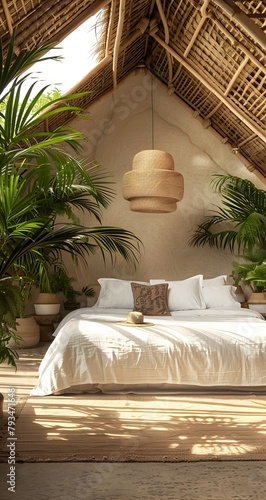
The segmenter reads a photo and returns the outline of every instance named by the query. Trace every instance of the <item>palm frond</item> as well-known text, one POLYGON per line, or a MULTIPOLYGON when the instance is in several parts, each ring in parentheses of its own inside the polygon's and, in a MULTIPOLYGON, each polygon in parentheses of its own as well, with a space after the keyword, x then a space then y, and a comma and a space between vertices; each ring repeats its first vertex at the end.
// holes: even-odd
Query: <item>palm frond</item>
POLYGON ((49 103, 43 96, 49 86, 44 87, 35 93, 36 81, 31 84, 24 95, 24 85, 30 73, 23 76, 23 71, 39 58, 43 58, 49 47, 45 46, 31 51, 23 50, 15 56, 15 39, 12 35, 7 57, 3 59, 2 45, 0 49, 0 200, 0 362, 5 359, 15 366, 16 353, 7 348, 7 343, 11 336, 16 340, 15 334, 10 329, 10 324, 14 325, 14 316, 18 313, 13 295, 7 302, 7 295, 1 295, 1 278, 8 278, 13 282, 18 283, 24 307, 32 286, 41 286, 49 291, 51 287, 51 268, 63 276, 67 276, 67 270, 64 265, 64 257, 69 255, 76 266, 81 259, 86 265, 89 256, 99 250, 104 260, 109 256, 113 265, 116 257, 120 256, 135 267, 139 263, 141 242, 131 231, 117 227, 102 226, 102 210, 108 207, 115 195, 109 173, 103 167, 76 156, 82 152, 81 140, 85 137, 78 131, 68 126, 51 131, 43 127, 43 122, 65 111, 73 115, 84 116, 84 111, 74 104, 76 100, 89 92, 68 94, 62 97, 54 93, 49 103), (78 218, 81 212, 88 214, 87 220, 93 216, 99 223, 99 227, 83 226, 78 218), (69 145, 75 154, 68 154, 69 145))
POLYGON ((9 91, 9 85, 12 84, 16 86, 29 77, 29 74, 22 76, 18 79, 15 78, 22 74, 21 73, 32 66, 36 62, 40 62, 48 59, 51 60, 59 60, 63 58, 59 55, 45 57, 45 54, 52 48, 54 48, 52 44, 47 44, 40 47, 35 47, 30 50, 23 48, 19 53, 15 52, 15 43, 16 29, 11 36, 7 54, 4 60, 2 42, 0 39, 0 92, 1 100, 3 100, 9 91))
POLYGON ((266 239, 266 191, 256 188, 254 184, 250 181, 233 176, 215 175, 211 183, 211 187, 216 191, 221 194, 221 201, 224 206, 218 207, 212 216, 206 216, 201 224, 197 228, 194 234, 190 239, 189 244, 195 246, 203 246, 207 244, 212 247, 221 248, 225 249, 227 246, 233 254, 234 251, 240 252, 249 249, 253 246, 259 245, 266 239))

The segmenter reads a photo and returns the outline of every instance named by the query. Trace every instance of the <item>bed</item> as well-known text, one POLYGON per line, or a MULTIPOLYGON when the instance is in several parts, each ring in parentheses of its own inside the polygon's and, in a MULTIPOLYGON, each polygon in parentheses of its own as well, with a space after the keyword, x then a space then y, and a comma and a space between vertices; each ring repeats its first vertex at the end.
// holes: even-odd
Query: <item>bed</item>
POLYGON ((59 324, 54 334, 54 340, 50 345, 39 367, 39 378, 30 395, 35 396, 83 392, 123 393, 136 392, 174 392, 194 390, 211 390, 218 391, 226 389, 256 391, 266 391, 266 324, 263 317, 259 312, 241 307, 234 294, 235 288, 224 283, 225 277, 218 277, 212 280, 205 280, 201 275, 180 281, 153 280, 149 283, 136 282, 138 302, 130 281, 102 279, 99 299, 95 306, 72 311, 59 324), (128 315, 139 307, 143 310, 143 304, 147 306, 143 325, 135 325, 127 322, 128 315), (155 293, 159 291, 161 295, 155 297, 155 310, 151 309, 150 290, 155 293))

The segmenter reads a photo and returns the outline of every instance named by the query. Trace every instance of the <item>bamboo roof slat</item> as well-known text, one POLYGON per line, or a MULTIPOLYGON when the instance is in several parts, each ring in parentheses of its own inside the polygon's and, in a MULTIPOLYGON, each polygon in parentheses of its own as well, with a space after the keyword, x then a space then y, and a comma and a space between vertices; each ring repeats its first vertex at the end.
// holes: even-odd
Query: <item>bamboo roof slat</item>
MULTIPOLYGON (((248 168, 256 170, 266 178, 266 14, 266 2, 258 0, 124 0, 124 18, 121 24, 121 40, 114 54, 119 18, 120 0, 0 0, 0 28, 3 50, 7 50, 12 29, 16 29, 16 45, 20 48, 49 43, 56 44, 92 15, 99 12, 98 22, 102 27, 99 43, 93 48, 100 64, 75 85, 75 91, 93 90, 77 103, 89 112, 90 105, 109 91, 132 71, 143 65, 168 88, 169 94, 174 93, 194 111, 207 127, 212 127, 235 151, 239 150, 247 162, 248 168), (116 62, 115 79, 112 62, 115 55, 116 62)), ((66 112, 59 117, 52 117, 46 125, 51 129, 67 123, 73 116, 66 112)))

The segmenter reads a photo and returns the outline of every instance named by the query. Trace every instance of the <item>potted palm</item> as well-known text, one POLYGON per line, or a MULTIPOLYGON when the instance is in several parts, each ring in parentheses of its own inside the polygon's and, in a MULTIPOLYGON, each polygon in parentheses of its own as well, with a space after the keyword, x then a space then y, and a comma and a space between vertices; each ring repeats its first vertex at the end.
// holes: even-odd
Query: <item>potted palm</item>
POLYGON ((266 249, 262 248, 255 248, 250 252, 246 252, 242 257, 242 262, 233 262, 234 270, 234 275, 238 284, 241 280, 247 284, 251 287, 252 292, 256 293, 260 293, 266 291, 266 249))
POLYGON ((20 287, 16 284, 14 284, 13 280, 9 278, 2 278, 0 281, 0 364, 5 361, 14 367, 16 367, 16 359, 19 357, 16 351, 10 344, 11 339, 17 347, 21 340, 16 331, 16 325, 17 317, 22 313, 24 305, 20 287))
POLYGON ((16 342, 18 341, 11 336, 8 346, 14 348, 31 348, 37 346, 40 340, 40 330, 39 326, 34 319, 32 315, 26 313, 26 305, 29 300, 31 292, 32 280, 29 276, 26 275, 22 277, 21 276, 16 279, 13 276, 12 280, 20 290, 20 296, 22 300, 22 306, 16 319, 16 326, 15 331, 19 338, 19 343, 16 342))
POLYGON ((95 290, 91 287, 85 286, 80 290, 75 289, 73 285, 74 278, 69 278, 68 282, 62 290, 64 295, 66 299, 64 302, 64 309, 67 311, 71 311, 77 309, 86 305, 84 302, 91 298, 95 297, 95 290))
MULTIPOLYGON (((20 306, 17 310, 17 315, 15 325, 13 326, 19 339, 19 343, 14 335, 12 335, 7 346, 13 348, 29 348, 38 345, 40 338, 40 330, 32 315, 27 312, 27 305, 30 299, 31 293, 31 289, 34 283, 34 277, 31 269, 26 273, 23 265, 17 266, 17 263, 13 263, 8 274, 7 282, 12 289, 13 286, 19 290, 19 298, 18 298, 20 306)), ((5 249, 4 242, 2 242, 2 249, 5 249)))
POLYGON ((84 286, 82 289, 82 294, 85 298, 84 306, 89 306, 93 303, 91 303, 92 299, 94 299, 96 294, 94 288, 89 286, 84 286))
POLYGON ((56 262, 51 260, 47 254, 47 263, 49 259, 49 267, 50 266, 48 274, 47 274, 41 276, 37 273, 35 286, 39 288, 39 293, 34 303, 35 315, 51 315, 58 314, 61 306, 58 296, 59 293, 63 292, 67 282, 69 278, 68 277, 63 263, 56 262))
POLYGON ((250 252, 243 255, 244 262, 234 262, 234 268, 238 283, 241 279, 242 282, 250 286, 252 292, 248 299, 248 304, 251 309, 255 309, 264 314, 266 313, 266 249, 262 248, 257 248, 250 252))
POLYGON ((200 224, 189 242, 193 246, 200 246, 209 245, 210 247, 222 249, 229 248, 231 252, 239 255, 242 253, 251 253, 254 248, 258 248, 265 249, 266 235, 266 191, 257 188, 251 181, 237 177, 228 175, 215 175, 210 187, 221 195, 222 207, 217 207, 217 209, 213 214, 204 217, 204 221, 200 224))
POLYGON ((72 310, 77 309, 80 305, 76 298, 83 294, 79 291, 74 289, 73 283, 75 280, 67 274, 66 268, 62 262, 54 262, 50 273, 48 282, 40 285, 41 292, 40 292, 37 303, 34 304, 36 314, 55 314, 59 312, 59 309, 56 311, 47 312, 43 311, 39 311, 40 305, 47 306, 49 301, 49 306, 55 306, 57 303, 60 307, 57 297, 57 293, 62 293, 65 297, 64 306, 65 310, 72 310))
POLYGON ((249 307, 259 310, 266 310, 266 302, 263 292, 266 286, 266 191, 257 188, 251 181, 233 176, 215 175, 211 185, 221 196, 223 206, 218 208, 212 215, 206 216, 191 239, 190 244, 194 246, 209 246, 222 249, 229 248, 231 252, 236 254, 239 260, 233 263, 235 284, 238 285, 241 281, 251 287, 252 293, 248 300, 249 307))
POLYGON ((67 311, 71 311, 80 308, 81 304, 80 301, 76 300, 79 298, 77 297, 81 297, 82 293, 81 291, 77 290, 72 286, 71 285, 65 293, 66 300, 64 302, 64 309, 67 311))
POLYGON ((15 280, 22 269, 24 282, 33 274, 39 283, 46 281, 49 289, 50 265, 55 258, 63 262, 65 254, 70 255, 75 264, 81 259, 85 261, 98 248, 103 256, 109 254, 112 260, 118 254, 135 266, 138 261, 140 241, 133 233, 122 228, 105 226, 101 224, 103 208, 107 208, 115 193, 109 184, 109 176, 103 168, 94 164, 88 164, 79 156, 81 152, 80 141, 84 138, 80 133, 70 128, 65 127, 52 131, 47 131, 43 125, 50 117, 67 111, 72 114, 82 114, 83 110, 72 104, 82 94, 72 94, 54 99, 50 102, 43 103, 42 97, 47 87, 34 94, 34 81, 23 94, 23 87, 32 76, 23 72, 44 55, 50 47, 46 46, 29 51, 22 49, 19 53, 15 53, 15 36, 12 36, 6 57, 2 54, 0 73, 0 229, 0 279, 9 277, 15 280), (86 211, 98 220, 99 226, 88 227, 81 224, 78 217, 78 210, 86 211), (73 154, 68 153, 69 147, 73 154))
POLYGON ((64 306, 65 310, 69 311, 74 310, 81 307, 82 304, 82 306, 87 305, 88 299, 92 299, 95 295, 95 291, 92 287, 86 286, 82 287, 81 291, 75 289, 71 280, 68 287, 64 290, 64 294, 66 298, 64 302, 64 306), (84 297, 86 301, 85 305, 81 297, 84 297), (77 299, 79 298, 80 300, 77 299))
MULTIPOLYGON (((17 317, 23 309, 23 301, 20 288, 16 285, 13 282, 10 278, 2 278, 0 281, 0 364, 6 362, 16 368, 16 361, 18 357, 17 352, 10 344, 11 339, 17 347, 21 339, 19 337, 16 332, 16 319, 17 317)), ((0 393, 0 419, 3 414, 3 407, 4 397, 2 393, 0 393)))

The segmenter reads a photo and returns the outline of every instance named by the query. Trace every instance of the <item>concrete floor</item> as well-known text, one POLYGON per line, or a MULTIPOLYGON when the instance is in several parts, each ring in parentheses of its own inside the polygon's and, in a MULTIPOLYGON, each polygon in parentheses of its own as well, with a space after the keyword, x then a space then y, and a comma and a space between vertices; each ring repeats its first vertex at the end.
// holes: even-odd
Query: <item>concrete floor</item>
POLYGON ((12 498, 22 500, 157 500, 266 500, 266 462, 206 462, 169 464, 161 463, 44 463, 39 464, 35 463, 16 464, 15 477, 15 492, 8 491, 7 474, 9 469, 7 464, 0 464, 0 500, 8 500, 12 498))

